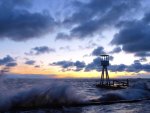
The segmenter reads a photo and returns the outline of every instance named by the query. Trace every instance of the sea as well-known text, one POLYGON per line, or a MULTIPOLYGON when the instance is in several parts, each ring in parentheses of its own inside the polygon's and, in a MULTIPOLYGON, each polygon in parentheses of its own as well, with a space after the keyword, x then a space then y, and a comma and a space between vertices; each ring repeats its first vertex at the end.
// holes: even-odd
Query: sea
POLYGON ((99 79, 61 79, 39 78, 10 78, 0 77, 0 113, 56 113, 150 113, 150 79, 140 79, 142 78, 129 79, 129 87, 125 89, 120 89, 116 90, 106 89, 96 88, 95 84, 99 83, 99 79), (122 100, 128 100, 126 101, 135 100, 141 100, 143 101, 131 102, 118 102, 122 100), (90 102, 95 102, 100 103, 105 101, 105 104, 86 104, 90 102), (111 101, 117 102, 115 103, 108 103, 111 101))

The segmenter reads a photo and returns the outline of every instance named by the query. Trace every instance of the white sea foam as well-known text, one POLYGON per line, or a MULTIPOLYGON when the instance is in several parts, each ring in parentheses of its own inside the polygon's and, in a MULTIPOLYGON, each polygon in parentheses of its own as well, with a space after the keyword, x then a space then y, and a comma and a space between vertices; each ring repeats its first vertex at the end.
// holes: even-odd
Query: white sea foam
MULTIPOLYGON (((0 99, 0 111, 7 110, 8 110, 14 107, 20 107, 24 106, 27 107, 36 106, 40 106, 49 105, 50 108, 52 106, 63 105, 61 106, 66 105, 73 104, 83 102, 84 100, 83 96, 80 95, 76 93, 75 89, 68 85, 63 83, 50 83, 48 84, 38 85, 28 89, 19 90, 11 91, 8 90, 3 93, 4 92, 1 92, 0 99)), ((4 85, 2 81, 1 82, 1 86, 2 84, 4 85)))
POLYGON ((141 99, 150 98, 150 86, 149 82, 141 81, 143 82, 137 82, 131 85, 129 88, 120 90, 112 91, 106 93, 102 95, 101 100, 109 101, 122 100, 130 100, 141 99))
MULTIPOLYGON (((111 91, 106 91, 106 92, 102 90, 96 89, 95 86, 91 86, 89 90, 88 89, 84 90, 86 86, 82 87, 83 82, 80 82, 73 80, 69 83, 67 81, 67 83, 57 80, 58 81, 52 80, 40 80, 36 79, 32 80, 25 79, 27 80, 21 79, 22 80, 11 79, 7 80, 6 78, 4 79, 0 78, 0 111, 5 111, 10 109, 16 107, 18 108, 23 106, 27 108, 28 107, 35 107, 46 106, 44 105, 51 107, 59 105, 60 106, 73 104, 86 102, 87 101, 91 98, 87 99, 88 96, 85 96, 86 92, 89 92, 86 94, 92 93, 93 90, 97 92, 99 91, 101 93, 98 93, 96 97, 100 97, 99 101, 103 100, 104 101, 110 101, 125 100, 129 100, 146 98, 150 98, 150 86, 149 82, 141 81, 143 82, 136 82, 132 84, 129 88, 121 90, 111 91), (78 91, 79 92, 81 92, 86 91, 83 96, 82 93, 77 93, 78 88, 79 89, 83 91, 78 91), (71 85, 72 81, 74 85, 71 85), (38 81, 37 83, 34 81, 38 81)), ((92 83, 90 82, 87 84, 85 85, 89 85, 92 83)))

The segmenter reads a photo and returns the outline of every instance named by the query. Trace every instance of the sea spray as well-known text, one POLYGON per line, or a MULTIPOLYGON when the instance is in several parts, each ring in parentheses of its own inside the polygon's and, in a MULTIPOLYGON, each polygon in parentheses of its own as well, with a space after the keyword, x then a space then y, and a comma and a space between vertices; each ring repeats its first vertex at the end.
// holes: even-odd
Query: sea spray
POLYGON ((138 83, 136 86, 137 81, 135 82, 131 82, 134 84, 129 87, 130 88, 115 91, 113 90, 105 90, 97 88, 90 82, 95 80, 92 80, 88 83, 86 79, 81 81, 72 79, 67 80, 57 79, 6 79, 0 79, 0 110, 2 111, 6 111, 14 109, 19 110, 23 108, 31 110, 35 108, 35 109, 39 109, 43 107, 44 106, 49 109, 53 109, 56 106, 66 106, 66 107, 70 105, 85 105, 94 104, 91 102, 95 102, 102 103, 103 105, 104 100, 107 104, 107 101, 111 101, 128 100, 147 98, 150 97, 149 84, 146 80, 146 84, 145 84, 145 80, 140 83, 145 85, 143 85, 138 86, 138 83), (94 101, 91 100, 94 99, 94 101), (87 103, 90 102, 92 103, 87 103))
POLYGON ((113 91, 112 90, 102 95, 100 99, 102 101, 113 101, 124 100, 128 100, 143 99, 147 99, 145 98, 149 99, 150 97, 150 86, 149 82, 145 82, 141 81, 142 82, 137 82, 132 85, 126 89, 119 90, 113 91))
POLYGON ((143 81, 139 81, 131 85, 131 88, 135 89, 139 89, 146 90, 150 91, 150 81, 145 81, 147 80, 143 81))
POLYGON ((75 89, 68 85, 63 83, 49 83, 51 84, 43 85, 39 85, 35 87, 35 86, 29 89, 25 89, 20 91, 16 91, 10 94, 3 96, 0 97, 1 100, 0 105, 0 109, 1 111, 8 110, 13 108, 26 107, 26 108, 31 107, 50 106, 48 107, 55 106, 60 106, 79 103, 86 101, 85 100, 83 97, 83 95, 80 95, 76 93, 75 89))

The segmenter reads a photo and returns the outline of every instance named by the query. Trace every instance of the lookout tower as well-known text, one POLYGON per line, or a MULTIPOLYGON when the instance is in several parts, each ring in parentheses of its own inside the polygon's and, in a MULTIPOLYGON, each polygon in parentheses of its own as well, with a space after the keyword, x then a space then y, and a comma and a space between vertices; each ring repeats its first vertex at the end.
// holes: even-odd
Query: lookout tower
POLYGON ((109 65, 109 55, 103 54, 105 55, 100 55, 101 64, 102 68, 101 77, 100 83, 96 84, 96 87, 101 88, 109 89, 113 89, 114 90, 127 88, 129 85, 129 83, 128 78, 126 82, 124 81, 116 80, 112 80, 110 81, 108 72, 107 68, 109 65))
POLYGON ((109 55, 100 55, 101 63, 102 69, 101 78, 100 85, 103 85, 110 86, 110 82, 107 68, 109 65, 109 55))

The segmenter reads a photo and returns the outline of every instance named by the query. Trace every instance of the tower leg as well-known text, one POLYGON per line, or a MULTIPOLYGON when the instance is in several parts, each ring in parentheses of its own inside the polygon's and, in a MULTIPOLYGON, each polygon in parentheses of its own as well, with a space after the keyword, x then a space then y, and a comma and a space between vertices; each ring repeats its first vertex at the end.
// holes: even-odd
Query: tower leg
POLYGON ((102 68, 101 81, 101 83, 99 84, 103 85, 104 83, 104 68, 102 68))
POLYGON ((110 82, 108 72, 107 68, 106 67, 106 71, 107 81, 107 85, 111 86, 110 85, 110 82))
POLYGON ((104 67, 103 65, 102 69, 101 78, 100 85, 105 85, 110 86, 110 82, 107 68, 108 67, 104 67))
POLYGON ((105 67, 105 71, 106 81, 106 85, 108 85, 108 79, 106 69, 105 67))
POLYGON ((101 72, 101 77, 100 84, 102 85, 103 78, 103 74, 101 72))

